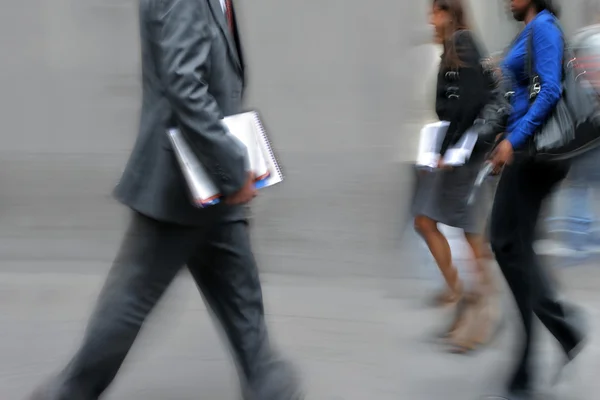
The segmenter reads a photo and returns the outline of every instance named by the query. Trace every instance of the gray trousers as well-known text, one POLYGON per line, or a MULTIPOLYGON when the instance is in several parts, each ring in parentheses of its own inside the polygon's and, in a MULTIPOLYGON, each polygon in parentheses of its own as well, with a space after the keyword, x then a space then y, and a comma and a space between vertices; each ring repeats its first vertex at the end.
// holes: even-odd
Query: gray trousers
POLYGON ((276 358, 269 344, 264 318, 261 286, 250 244, 247 222, 243 220, 227 222, 217 214, 202 227, 187 227, 157 221, 135 213, 132 221, 92 314, 81 346, 71 361, 54 382, 54 394, 47 398, 54 400, 90 400, 99 398, 114 379, 147 316, 183 267, 187 265, 206 302, 224 329, 236 359, 246 392, 245 398, 253 399, 286 400, 294 398, 289 365, 276 358))

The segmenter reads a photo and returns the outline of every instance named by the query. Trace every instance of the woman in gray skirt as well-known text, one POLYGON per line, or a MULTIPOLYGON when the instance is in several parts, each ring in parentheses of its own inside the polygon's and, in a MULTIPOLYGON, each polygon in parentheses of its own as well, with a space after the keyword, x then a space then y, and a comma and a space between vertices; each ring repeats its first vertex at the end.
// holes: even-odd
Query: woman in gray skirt
MULTIPOLYGON (((447 283, 447 288, 435 298, 438 305, 460 304, 459 311, 444 335, 453 351, 462 353, 475 349, 489 340, 494 324, 494 311, 488 300, 492 295, 493 290, 492 275, 488 265, 489 253, 484 250, 486 246, 483 233, 486 219, 485 203, 479 199, 472 204, 468 204, 468 199, 479 171, 483 165, 485 154, 476 151, 465 166, 448 168, 441 164, 435 171, 420 171, 413 207, 415 229, 425 241, 447 283), (439 223, 462 229, 473 254, 476 276, 475 286, 465 302, 463 286, 457 270, 454 266, 448 241, 438 228, 439 223)), ((482 56, 473 33, 468 28, 461 0, 433 0, 430 23, 435 27, 436 39, 444 47, 437 79, 436 98, 436 112, 440 120, 450 122, 442 146, 441 155, 452 145, 472 126, 491 95, 490 86, 481 63, 482 56)))

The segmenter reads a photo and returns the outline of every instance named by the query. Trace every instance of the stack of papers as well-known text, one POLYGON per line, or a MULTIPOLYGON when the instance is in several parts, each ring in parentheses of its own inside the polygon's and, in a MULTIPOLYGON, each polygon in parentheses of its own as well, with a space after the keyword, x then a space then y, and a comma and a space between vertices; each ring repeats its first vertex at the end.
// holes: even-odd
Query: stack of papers
MULTIPOLYGON (((450 123, 446 121, 441 121, 425 125, 420 132, 420 138, 416 164, 418 168, 436 169, 441 158, 440 150, 450 123)), ((477 134, 468 130, 455 145, 448 148, 443 157, 443 164, 455 167, 464 165, 470 158, 477 141, 477 134)))

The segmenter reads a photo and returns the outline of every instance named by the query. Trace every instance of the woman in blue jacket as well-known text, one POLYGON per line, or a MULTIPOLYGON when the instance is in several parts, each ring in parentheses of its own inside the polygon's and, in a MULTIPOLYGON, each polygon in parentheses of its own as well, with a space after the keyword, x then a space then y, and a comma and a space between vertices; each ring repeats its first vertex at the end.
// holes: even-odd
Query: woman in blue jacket
POLYGON ((506 399, 529 399, 532 379, 530 368, 530 351, 532 347, 532 327, 535 314, 557 340, 565 354, 565 365, 577 355, 584 338, 578 319, 579 313, 559 299, 550 277, 543 269, 533 249, 536 226, 542 204, 568 172, 568 165, 560 163, 541 163, 527 157, 519 157, 520 149, 525 153, 532 136, 550 115, 561 96, 564 38, 557 21, 557 13, 550 0, 511 0, 511 10, 516 20, 525 22, 525 27, 513 43, 503 62, 503 73, 512 79, 515 94, 512 98, 513 112, 509 121, 505 139, 500 143, 492 157, 492 161, 497 171, 503 170, 497 189, 491 220, 491 244, 500 267, 512 291, 524 325, 525 336, 520 348, 516 368, 510 380, 506 399), (540 77, 541 89, 535 100, 530 105, 530 94, 527 55, 531 37, 531 56, 533 71, 540 77))

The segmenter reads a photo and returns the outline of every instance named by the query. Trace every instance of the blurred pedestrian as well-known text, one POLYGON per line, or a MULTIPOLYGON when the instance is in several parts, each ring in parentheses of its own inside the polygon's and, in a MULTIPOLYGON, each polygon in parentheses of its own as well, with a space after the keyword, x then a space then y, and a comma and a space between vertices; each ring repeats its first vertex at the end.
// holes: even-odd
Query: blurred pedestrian
POLYGON ((598 233, 594 228, 598 221, 594 208, 595 200, 597 200, 596 192, 600 184, 600 149, 595 149, 573 160, 569 174, 563 188, 563 192, 566 196, 566 225, 565 230, 567 234, 566 242, 569 249, 575 251, 577 259, 582 259, 590 255, 591 248, 599 243, 594 235, 598 233))
MULTIPOLYGON (((565 226, 561 226, 560 231, 564 230, 567 234, 566 241, 567 246, 576 253, 576 259, 582 259, 589 255, 592 246, 599 243, 593 235, 597 232, 594 228, 598 221, 593 205, 600 184, 600 149, 594 149, 572 160, 572 165, 562 190, 565 195, 566 207, 563 218, 557 219, 566 222, 565 226)), ((585 72, 580 79, 594 95, 600 96, 600 25, 592 25, 584 28, 576 33, 573 37, 570 44, 582 68, 585 72)), ((590 124, 583 124, 579 129, 597 129, 590 124)))
POLYGON ((260 280, 250 244, 245 205, 255 197, 254 181, 248 172, 245 148, 227 132, 220 120, 225 116, 241 112, 244 83, 244 64, 232 0, 140 0, 139 7, 141 31, 143 96, 139 136, 115 194, 118 199, 133 210, 131 222, 87 327, 82 345, 64 370, 50 383, 35 393, 34 400, 94 400, 102 396, 117 374, 148 315, 181 270, 186 264, 214 316, 221 323, 235 357, 247 400, 292 400, 301 398, 300 388, 290 364, 281 360, 269 341, 264 315, 260 280), (193 207, 166 132, 170 127, 179 127, 225 198, 220 204, 203 209, 193 207))
POLYGON ((541 205, 558 183, 564 179, 568 170, 568 165, 560 162, 546 163, 538 162, 518 151, 524 149, 534 133, 549 116, 560 99, 563 65, 564 38, 558 25, 556 8, 550 0, 511 0, 511 10, 516 20, 526 23, 525 27, 513 43, 503 62, 503 73, 513 80, 512 114, 510 118, 506 137, 495 150, 492 160, 497 171, 504 168, 496 192, 491 221, 491 242, 494 253, 515 299, 524 327, 524 335, 519 343, 517 363, 506 389, 507 393, 502 397, 494 396, 489 398, 522 399, 532 399, 532 373, 531 352, 532 347, 534 315, 538 317, 560 344, 565 356, 565 365, 576 357, 584 339, 584 335, 579 313, 559 297, 547 271, 543 269, 533 247, 535 232, 541 205), (532 65, 542 84, 535 100, 530 104, 531 95, 527 67, 527 57, 531 57, 532 65))
MULTIPOLYGON (((471 351, 488 342, 494 329, 497 311, 491 299, 494 285, 485 250, 483 231, 485 223, 485 211, 481 201, 468 205, 468 199, 475 180, 484 160, 484 154, 475 152, 464 167, 448 168, 442 165, 434 171, 421 173, 418 178, 413 207, 415 229, 424 239, 446 282, 447 288, 434 299, 437 305, 459 304, 458 311, 450 325, 442 334, 453 352, 464 353, 471 351), (462 229, 471 250, 476 279, 473 288, 467 292, 454 264, 448 240, 439 229, 440 224, 462 229), (463 312, 468 299, 469 306, 470 313, 463 312)), ((435 108, 439 120, 450 122, 441 149, 442 155, 470 129, 490 97, 490 88, 481 62, 484 57, 480 45, 468 25, 462 0, 433 0, 429 22, 435 27, 435 39, 444 48, 438 71, 435 108)))

